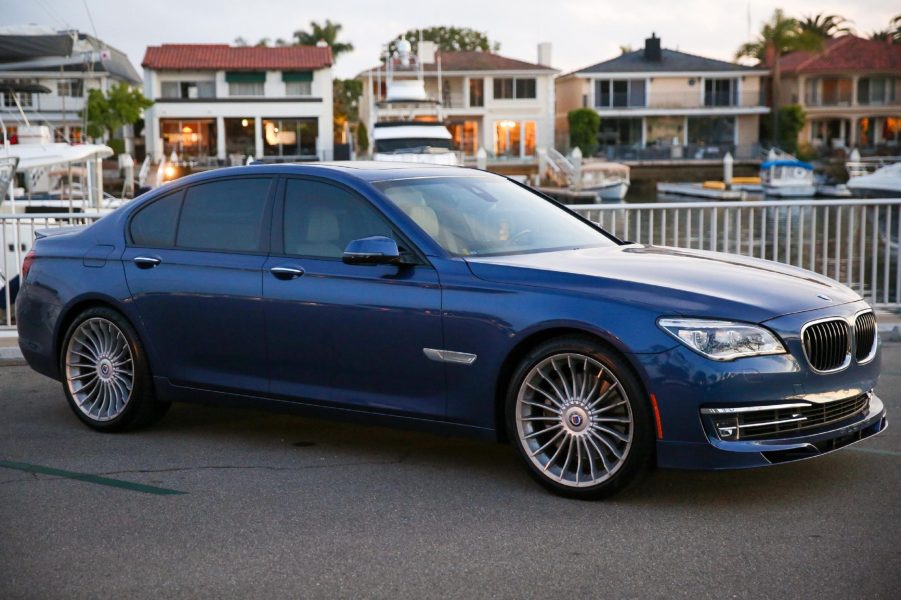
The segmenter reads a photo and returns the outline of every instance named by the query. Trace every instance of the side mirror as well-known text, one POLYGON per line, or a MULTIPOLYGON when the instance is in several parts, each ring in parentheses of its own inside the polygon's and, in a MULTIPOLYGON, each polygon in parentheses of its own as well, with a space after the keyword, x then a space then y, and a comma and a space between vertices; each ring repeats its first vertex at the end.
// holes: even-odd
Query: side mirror
POLYGON ((348 264, 391 264, 399 262, 401 258, 400 252, 396 240, 383 236, 374 236, 350 241, 343 254, 342 261, 348 264))

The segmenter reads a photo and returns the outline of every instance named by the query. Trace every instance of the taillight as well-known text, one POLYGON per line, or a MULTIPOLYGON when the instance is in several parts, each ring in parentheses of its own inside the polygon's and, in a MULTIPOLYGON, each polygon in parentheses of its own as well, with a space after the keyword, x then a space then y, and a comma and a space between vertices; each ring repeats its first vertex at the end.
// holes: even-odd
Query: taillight
POLYGON ((27 277, 30 270, 35 259, 35 250, 32 248, 26 255, 23 260, 21 271, 21 280, 24 281, 27 277))

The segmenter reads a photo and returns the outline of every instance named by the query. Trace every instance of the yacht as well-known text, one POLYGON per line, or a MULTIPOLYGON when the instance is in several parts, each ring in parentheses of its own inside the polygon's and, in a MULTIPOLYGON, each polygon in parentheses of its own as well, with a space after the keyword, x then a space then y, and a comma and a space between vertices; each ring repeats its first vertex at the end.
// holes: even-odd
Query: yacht
POLYGON ((442 121, 441 104, 426 93, 421 60, 412 54, 410 42, 404 39, 396 41, 396 51, 386 59, 384 70, 379 70, 378 77, 385 76, 385 97, 374 104, 372 112, 374 122, 370 136, 373 141, 373 161, 398 161, 455 166, 462 164, 459 155, 452 148, 452 135, 442 121))
POLYGON ((868 174, 853 177, 848 181, 847 186, 855 196, 867 198, 896 198, 901 197, 901 161, 883 166, 868 174))

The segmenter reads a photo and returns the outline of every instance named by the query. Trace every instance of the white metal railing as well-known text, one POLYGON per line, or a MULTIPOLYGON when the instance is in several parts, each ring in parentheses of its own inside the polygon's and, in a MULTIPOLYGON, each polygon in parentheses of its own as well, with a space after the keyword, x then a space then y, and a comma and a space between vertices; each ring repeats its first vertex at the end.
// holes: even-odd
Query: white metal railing
POLYGON ((2 248, 2 262, 0 262, 0 330, 14 328, 13 311, 9 309, 13 304, 12 300, 18 285, 17 278, 20 272, 23 258, 32 247, 36 231, 40 230, 89 224, 94 222, 104 215, 99 213, 34 213, 32 214, 0 214, 0 248, 2 248))
POLYGON ((852 288, 874 305, 886 307, 901 307, 901 262, 899 258, 899 240, 901 236, 901 199, 863 200, 820 200, 806 199, 788 201, 706 202, 574 205, 570 207, 622 239, 640 243, 718 251, 762 258, 800 267, 828 276, 852 288))

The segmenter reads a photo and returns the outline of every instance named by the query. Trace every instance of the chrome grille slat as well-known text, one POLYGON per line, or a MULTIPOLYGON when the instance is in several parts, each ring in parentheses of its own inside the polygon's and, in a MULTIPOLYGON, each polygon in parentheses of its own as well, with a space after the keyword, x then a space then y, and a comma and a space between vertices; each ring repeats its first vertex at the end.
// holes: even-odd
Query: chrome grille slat
POLYGON ((850 336, 848 323, 840 318, 811 323, 804 328, 802 336, 802 343, 809 363, 815 370, 823 372, 836 370, 845 366, 848 359, 850 336))
POLYGON ((712 414, 715 429, 721 438, 731 440, 778 438, 827 425, 847 419, 864 411, 869 405, 870 393, 822 404, 809 404, 803 407, 793 408, 781 408, 763 407, 759 410, 752 410, 730 414, 713 414, 702 409, 702 414, 712 414), (720 435, 720 430, 725 427, 734 429, 735 435, 727 437, 720 435))

